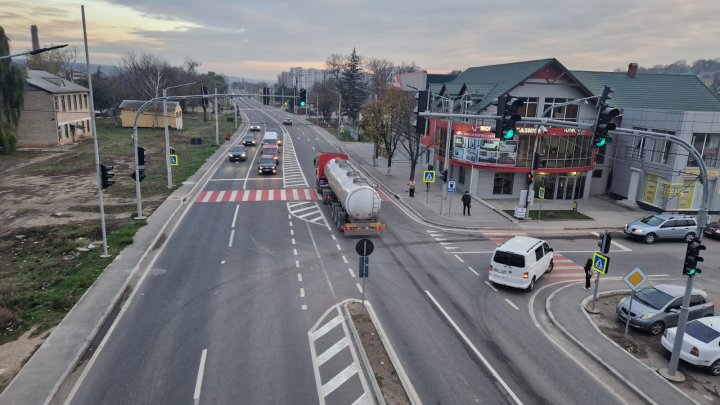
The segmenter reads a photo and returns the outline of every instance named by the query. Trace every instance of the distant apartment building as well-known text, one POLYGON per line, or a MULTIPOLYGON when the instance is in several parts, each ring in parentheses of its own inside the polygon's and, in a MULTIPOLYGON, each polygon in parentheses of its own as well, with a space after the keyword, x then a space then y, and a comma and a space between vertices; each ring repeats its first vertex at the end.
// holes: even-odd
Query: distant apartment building
POLYGON ((92 136, 91 119, 89 103, 89 89, 44 71, 36 70, 28 70, 25 89, 25 101, 17 131, 18 138, 17 147, 54 147, 75 142, 92 136))
POLYGON ((311 68, 307 69, 300 67, 293 67, 287 72, 282 72, 280 75, 280 84, 285 87, 298 89, 302 88, 309 89, 316 83, 321 83, 327 79, 327 71, 325 70, 311 68))

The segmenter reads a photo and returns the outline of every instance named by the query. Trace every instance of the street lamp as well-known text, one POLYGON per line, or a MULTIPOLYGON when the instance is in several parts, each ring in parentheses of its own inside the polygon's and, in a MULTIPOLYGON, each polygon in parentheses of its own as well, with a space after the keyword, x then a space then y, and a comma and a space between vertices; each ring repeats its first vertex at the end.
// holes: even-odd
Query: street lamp
POLYGON ((169 131, 168 123, 167 100, 167 90, 184 86, 200 83, 197 81, 194 82, 186 83, 174 86, 168 87, 163 90, 163 106, 164 126, 165 140, 166 162, 167 173, 168 189, 172 189, 173 183, 172 174, 172 170, 170 162, 170 154, 169 131))
POLYGON ((49 46, 51 47, 41 48, 36 50, 28 51, 16 54, 0 56, 0 60, 11 58, 18 56, 29 55, 34 55, 45 52, 61 48, 68 46, 68 44, 62 44, 64 45, 49 46))

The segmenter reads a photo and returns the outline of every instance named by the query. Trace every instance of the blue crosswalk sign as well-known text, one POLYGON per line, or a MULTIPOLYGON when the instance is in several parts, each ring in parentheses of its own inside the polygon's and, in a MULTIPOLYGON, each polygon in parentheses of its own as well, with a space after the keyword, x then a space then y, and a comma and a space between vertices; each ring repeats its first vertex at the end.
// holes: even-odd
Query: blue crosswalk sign
POLYGON ((170 165, 173 166, 179 166, 178 157, 176 154, 171 154, 170 156, 169 154, 170 165))
POLYGON ((435 173, 437 173, 433 170, 426 170, 424 171, 423 172, 423 182, 428 183, 434 183, 435 181, 435 173))

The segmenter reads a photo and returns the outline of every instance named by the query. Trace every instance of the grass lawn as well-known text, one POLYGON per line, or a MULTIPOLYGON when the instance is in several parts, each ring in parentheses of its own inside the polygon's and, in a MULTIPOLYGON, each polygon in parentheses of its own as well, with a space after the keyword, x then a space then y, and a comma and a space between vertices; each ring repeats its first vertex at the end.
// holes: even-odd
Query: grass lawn
MULTIPOLYGON (((576 211, 570 210, 530 210, 529 213, 528 218, 534 220, 591 220, 594 219, 581 213, 576 211)), ((507 213, 511 216, 515 215, 514 214, 514 210, 504 210, 507 213)))

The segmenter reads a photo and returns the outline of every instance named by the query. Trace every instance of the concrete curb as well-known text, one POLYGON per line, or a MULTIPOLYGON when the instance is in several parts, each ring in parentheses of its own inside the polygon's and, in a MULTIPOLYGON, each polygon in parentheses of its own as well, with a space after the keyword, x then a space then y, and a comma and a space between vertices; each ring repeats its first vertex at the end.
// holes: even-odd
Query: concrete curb
MULTIPOLYGON (((592 298, 592 296, 584 298, 581 304, 581 311, 597 333, 636 362, 652 372, 657 376, 659 380, 668 385, 685 397, 691 402, 698 405, 700 404, 681 390, 680 390, 672 383, 663 377, 654 369, 646 365, 624 349, 611 339, 601 332, 597 325, 587 313, 583 310, 587 304, 592 298)), ((630 293, 630 289, 624 289, 622 290, 612 290, 598 293, 598 297, 607 297, 619 295, 625 295, 630 293)))
MULTIPOLYGON (((349 320, 350 329, 353 338, 353 342, 362 360, 367 379, 369 380, 373 390, 376 402, 381 405, 386 405, 382 392, 374 375, 374 372, 366 353, 363 345, 348 309, 347 305, 352 302, 361 302, 356 299, 351 299, 343 302, 342 304, 342 308, 345 319, 349 320)), ((373 322, 375 324, 374 319, 373 322)))
MULTIPOLYGON (((564 327, 556 319, 550 307, 551 302, 556 293, 564 288, 568 288, 566 286, 551 293, 546 300, 545 310, 554 326, 558 328, 565 336, 584 352, 614 376, 629 389, 634 392, 648 404, 657 405, 657 403, 650 398, 642 391, 637 387, 626 379, 622 374, 606 362, 599 356, 587 348, 564 327)), ((584 306, 590 297, 583 299, 581 309, 584 313, 584 306)), ((591 320, 591 324, 596 327, 594 323, 591 320)), ((603 296, 604 293, 600 293, 599 296, 603 296)), ((597 331, 604 336, 599 330, 597 331)), ((574 284, 569 284, 570 286, 574 284)))

